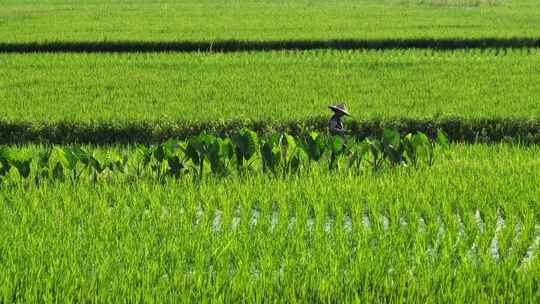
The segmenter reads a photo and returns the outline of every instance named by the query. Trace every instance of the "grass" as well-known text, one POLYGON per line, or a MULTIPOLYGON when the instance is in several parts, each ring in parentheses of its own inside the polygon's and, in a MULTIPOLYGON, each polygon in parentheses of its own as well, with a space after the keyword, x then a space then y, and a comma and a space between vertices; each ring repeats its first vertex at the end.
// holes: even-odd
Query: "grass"
POLYGON ((356 119, 460 117, 469 119, 514 117, 528 119, 540 117, 540 107, 536 101, 540 96, 538 88, 540 53, 534 49, 520 50, 503 49, 487 51, 475 50, 444 52, 412 50, 372 51, 357 52, 347 51, 274 52, 219 54, 114 54, 102 55, 80 54, 0 55, 2 66, 0 81, 0 116, 4 122, 107 122, 111 123, 170 122, 180 121, 205 122, 220 120, 291 121, 331 114, 325 106, 340 101, 346 102, 356 119))
POLYGON ((375 39, 448 38, 523 37, 538 37, 540 25, 536 0, 493 1, 487 0, 393 0, 379 1, 373 0, 303 1, 198 1, 166 2, 126 1, 114 3, 107 1, 10 1, 4 1, 0 11, 0 42, 21 42, 70 41, 100 42, 107 41, 206 41, 231 39, 245 41, 282 40, 375 39))
POLYGON ((118 179, 92 186, 85 184, 53 183, 35 187, 8 186, 0 190, 0 228, 3 232, 0 236, 0 297, 5 301, 78 301, 91 299, 98 302, 131 301, 190 302, 205 299, 221 302, 242 301, 380 301, 487 302, 495 300, 506 302, 533 302, 539 299, 538 281, 539 265, 537 242, 540 211, 538 203, 540 175, 539 151, 537 147, 523 148, 505 145, 489 146, 459 146, 453 146, 449 155, 430 170, 395 170, 379 175, 358 177, 314 172, 295 178, 272 178, 262 175, 227 180, 210 178, 198 185, 170 182, 158 185, 150 180, 126 183, 118 179))

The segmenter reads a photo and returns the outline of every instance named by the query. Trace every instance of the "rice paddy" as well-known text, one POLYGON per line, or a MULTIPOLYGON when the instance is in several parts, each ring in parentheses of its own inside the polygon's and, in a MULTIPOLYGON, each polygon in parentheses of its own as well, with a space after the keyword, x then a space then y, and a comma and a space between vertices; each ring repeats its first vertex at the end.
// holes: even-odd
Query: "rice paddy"
POLYGON ((540 99, 539 7, 534 0, 492 0, 174 1, 6 1, 0 5, 0 302, 162 302, 169 303, 218 302, 313 302, 534 303, 540 301, 540 99), (345 103, 353 116, 343 121, 350 134, 343 140, 327 135, 328 104, 345 103))
POLYGON ((540 165, 537 148, 477 145, 473 146, 454 146, 446 158, 429 170, 394 170, 381 174, 358 176, 317 171, 283 179, 256 174, 245 178, 224 179, 209 177, 199 184, 169 180, 163 184, 148 180, 135 183, 118 180, 95 185, 54 182, 36 187, 4 187, 1 192, 2 235, 0 239, 2 284, 0 291, 3 301, 71 300, 78 301, 91 298, 101 302, 124 300, 135 301, 194 301, 201 299, 229 302, 273 300, 286 301, 400 301, 404 300, 431 301, 515 301, 538 299, 539 223, 540 165))
POLYGON ((456 117, 466 119, 491 118, 507 118, 538 119, 540 115, 539 97, 540 53, 535 49, 500 50, 432 51, 426 50, 273 52, 218 54, 78 54, 0 55, 3 68, 0 72, 0 115, 4 120, 19 122, 116 122, 123 124, 142 122, 194 122, 224 120, 286 121, 307 119, 324 114, 328 101, 345 101, 357 119, 367 119, 456 117))
POLYGON ((7 0, 0 9, 0 41, 8 43, 19 42, 30 43, 50 41, 210 41, 235 39, 252 41, 271 40, 322 40, 345 39, 478 38, 538 37, 540 21, 537 16, 537 3, 533 0, 393 0, 376 1, 370 0, 309 1, 305 0, 295 1, 196 1, 168 2, 126 1, 113 3, 106 1, 80 1, 76 3, 65 1, 19 1, 7 0))

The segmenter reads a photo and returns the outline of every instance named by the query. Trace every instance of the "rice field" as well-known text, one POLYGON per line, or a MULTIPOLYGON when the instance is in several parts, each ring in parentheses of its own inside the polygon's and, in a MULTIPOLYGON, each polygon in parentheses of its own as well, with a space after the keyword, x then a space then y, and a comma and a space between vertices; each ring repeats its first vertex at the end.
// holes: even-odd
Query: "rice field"
POLYGON ((540 297, 538 286, 540 227, 539 191, 540 165, 537 147, 454 145, 446 158, 429 170, 391 170, 380 174, 358 176, 317 171, 293 177, 277 178, 261 175, 223 179, 210 176, 198 184, 173 180, 160 183, 149 180, 134 183, 120 179, 98 184, 53 182, 39 186, 3 187, 0 192, 1 208, 0 269, 2 301, 83 301, 90 298, 98 302, 129 301, 191 302, 203 299, 221 302, 240 301, 364 301, 489 302, 494 300, 508 302, 534 301, 540 297))
POLYGON ((381 119, 457 117, 462 119, 505 118, 538 119, 540 115, 540 91, 539 82, 540 53, 535 49, 503 49, 499 50, 475 50, 441 51, 419 50, 355 51, 264 52, 217 54, 35 54, 0 55, 0 115, 4 121, 21 122, 72 122, 76 123, 113 122, 120 124, 147 122, 206 121, 226 120, 283 121, 300 120, 328 114, 325 106, 334 102, 346 102, 356 119, 381 119))
POLYGON ((28 43, 52 41, 87 41, 94 42, 119 41, 199 41, 240 40, 244 41, 287 40, 377 39, 448 38, 452 39, 529 37, 538 38, 540 25, 537 2, 533 0, 364 0, 357 1, 347 0, 323 1, 319 0, 279 1, 160 1, 154 2, 140 1, 123 1, 112 3, 108 1, 28 1, 6 0, 0 8, 0 41, 7 43, 28 43))
POLYGON ((540 91, 540 8, 534 0, 394 0, 120 1, 4 0, 0 5, 0 302, 96 302, 233 303, 237 302, 532 303, 540 301, 540 91), (353 117, 343 120, 350 134, 343 139, 327 136, 328 104, 345 103, 353 117))

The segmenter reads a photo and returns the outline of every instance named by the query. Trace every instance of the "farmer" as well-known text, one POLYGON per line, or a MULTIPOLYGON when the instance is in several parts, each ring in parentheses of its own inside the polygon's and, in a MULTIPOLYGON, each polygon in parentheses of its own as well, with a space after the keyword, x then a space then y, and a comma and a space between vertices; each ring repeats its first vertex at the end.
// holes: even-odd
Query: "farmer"
POLYGON ((334 113, 334 115, 330 118, 329 123, 329 130, 331 134, 336 135, 340 135, 342 136, 347 134, 348 133, 346 129, 344 127, 342 121, 342 117, 345 116, 350 116, 350 113, 348 112, 345 104, 339 104, 337 105, 332 105, 328 106, 334 113))

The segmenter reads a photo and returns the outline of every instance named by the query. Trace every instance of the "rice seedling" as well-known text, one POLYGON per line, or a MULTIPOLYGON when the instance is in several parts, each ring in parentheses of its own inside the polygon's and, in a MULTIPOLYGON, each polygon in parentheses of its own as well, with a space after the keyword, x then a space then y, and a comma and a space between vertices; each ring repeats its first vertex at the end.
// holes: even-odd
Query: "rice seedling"
MULTIPOLYGON (((66 125, 64 130, 55 131, 63 134, 76 127, 80 133, 90 133, 96 124, 102 124, 104 130, 125 127, 125 136, 146 130, 151 133, 179 124, 186 125, 180 129, 189 130, 189 126, 200 125, 193 133, 220 125, 233 124, 229 121, 256 121, 259 125, 272 127, 296 121, 305 122, 309 127, 309 120, 326 114, 326 106, 336 100, 346 101, 356 121, 389 119, 424 118, 435 120, 442 118, 457 118, 463 120, 503 118, 537 119, 540 115, 540 109, 536 101, 540 95, 537 88, 540 53, 534 49, 506 49, 502 50, 460 50, 445 52, 426 50, 269 52, 216 54, 0 54, 2 65, 0 80, 0 121, 19 123, 23 127, 30 123, 31 129, 46 125, 66 125)), ((304 129, 300 123, 297 128, 304 129)))
POLYGON ((507 1, 493 0, 393 0, 377 1, 373 0, 299 1, 263 2, 239 1, 232 3, 225 1, 185 1, 178 3, 123 2, 87 1, 78 2, 60 1, 11 1, 4 1, 0 11, 2 26, 0 30, 0 42, 84 41, 88 42, 133 41, 216 41, 233 39, 241 41, 333 40, 340 39, 411 39, 426 38, 433 39, 448 38, 452 39, 486 37, 538 37, 537 5, 534 0, 507 1))
POLYGON ((197 184, 168 177, 162 182, 148 177, 135 181, 116 179, 106 183, 64 183, 56 180, 36 186, 15 184, 3 186, 0 195, 1 236, 0 295, 4 301, 31 301, 40 299, 114 301, 120 299, 174 301, 192 301, 198 299, 222 301, 312 300, 375 301, 487 301, 494 298, 507 302, 535 301, 539 296, 536 283, 538 271, 538 206, 540 172, 537 147, 522 148, 510 146, 458 146, 450 146, 445 160, 434 164, 430 170, 392 170, 359 176, 337 171, 330 172, 325 165, 314 163, 311 171, 280 178, 261 173, 223 178, 213 175, 206 176, 197 184), (495 255, 492 248, 494 236, 497 240, 495 255))

